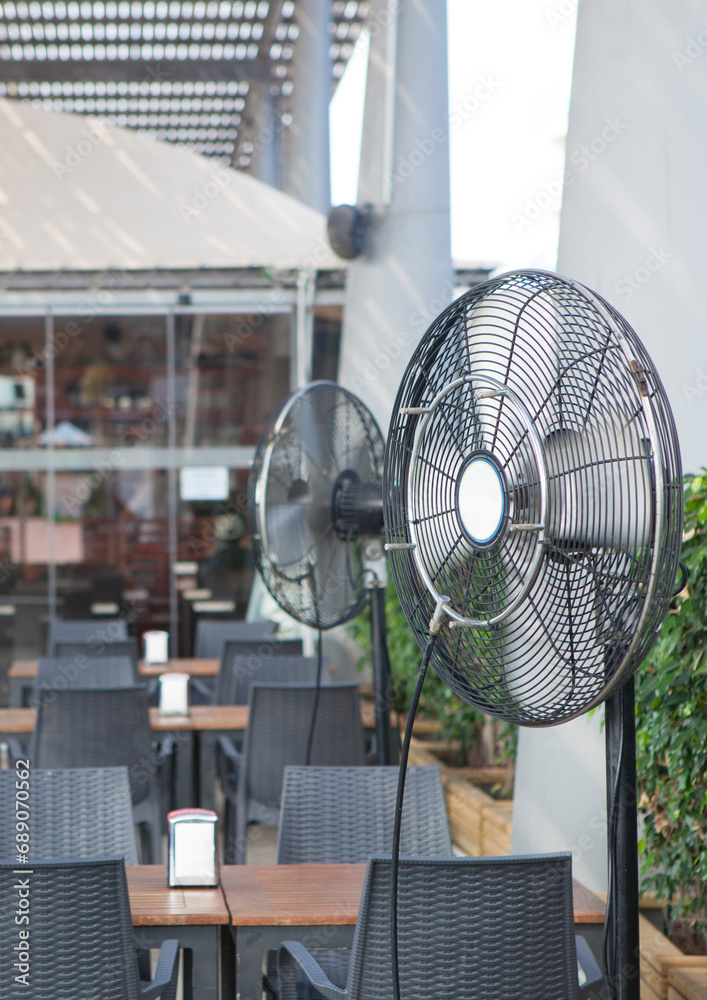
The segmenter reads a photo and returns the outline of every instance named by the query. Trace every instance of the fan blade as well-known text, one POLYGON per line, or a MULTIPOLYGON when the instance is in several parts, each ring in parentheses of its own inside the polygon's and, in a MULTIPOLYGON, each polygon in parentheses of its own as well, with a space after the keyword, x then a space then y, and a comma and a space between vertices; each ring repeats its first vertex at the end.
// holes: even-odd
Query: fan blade
POLYGON ((317 399, 304 392, 298 399, 290 414, 291 423, 288 432, 288 437, 292 440, 294 449, 301 450, 305 457, 323 478, 333 483, 337 473, 332 473, 332 463, 334 452, 334 438, 337 420, 335 413, 329 412, 323 413, 317 399))
MULTIPOLYGON (((542 401, 532 414, 540 432, 548 432, 556 423, 556 388, 559 368, 561 318, 556 300, 545 291, 538 292, 537 288, 520 286, 509 291, 493 289, 474 303, 466 318, 466 350, 468 373, 483 385, 484 377, 490 377, 521 392, 531 382, 535 396, 542 401), (505 322, 511 314, 515 320, 511 323, 505 322)), ((501 397, 476 400, 478 416, 486 424, 497 429, 504 403, 501 397)), ((485 446, 494 448, 495 432, 485 446)))
POLYGON ((526 601, 506 618, 500 627, 503 652, 503 670, 505 689, 529 722, 542 722, 561 712, 565 707, 578 699, 590 700, 601 690, 606 678, 604 645, 599 641, 595 586, 592 575, 582 561, 562 564, 546 560, 526 601))
POLYGON ((267 536, 271 546, 270 557, 284 570, 294 564, 306 561, 314 540, 313 534, 309 527, 308 518, 311 514, 311 510, 308 506, 295 502, 290 502, 279 505, 271 504, 266 513, 266 524, 267 536))

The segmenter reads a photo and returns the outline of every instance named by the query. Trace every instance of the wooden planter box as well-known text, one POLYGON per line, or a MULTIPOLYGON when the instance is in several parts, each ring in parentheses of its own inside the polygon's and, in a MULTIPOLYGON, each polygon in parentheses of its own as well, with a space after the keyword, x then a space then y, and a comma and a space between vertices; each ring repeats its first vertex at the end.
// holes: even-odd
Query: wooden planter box
POLYGON ((446 766, 420 741, 413 737, 409 760, 410 765, 436 765, 441 767, 452 841, 462 852, 474 856, 495 856, 510 854, 512 819, 512 801, 495 800, 475 784, 474 780, 487 784, 502 780, 508 775, 505 768, 453 769, 446 766))
POLYGON ((640 917, 640 954, 641 1000, 707 1000, 707 956, 695 956, 685 955, 644 917, 640 917))

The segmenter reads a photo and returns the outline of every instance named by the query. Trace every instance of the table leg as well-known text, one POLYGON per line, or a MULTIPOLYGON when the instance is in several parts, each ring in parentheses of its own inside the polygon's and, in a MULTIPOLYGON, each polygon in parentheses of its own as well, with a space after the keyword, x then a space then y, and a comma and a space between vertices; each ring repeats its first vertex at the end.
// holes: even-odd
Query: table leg
POLYGON ((214 810, 215 804, 214 788, 216 779, 216 745, 218 734, 208 731, 201 731, 197 733, 198 779, 198 801, 201 808, 214 810))
MULTIPOLYGON (((163 941, 170 939, 178 939, 183 953, 184 989, 184 1000, 218 1000, 221 996, 219 981, 220 977, 221 954, 220 949, 221 927, 213 925, 181 925, 177 926, 141 926, 133 928, 133 936, 137 948, 159 948, 163 941)), ((230 969, 224 977, 230 979, 231 975, 230 969)), ((224 1000, 228 1000, 228 995, 224 993, 224 1000)))
MULTIPOLYGON (((9 677, 9 708, 19 708, 29 704, 29 695, 25 703, 26 678, 9 677)), ((30 687, 30 697, 31 695, 31 685, 30 687)))
POLYGON ((195 748, 194 733, 189 730, 175 730, 169 734, 175 742, 174 782, 174 793, 175 803, 174 808, 178 809, 195 807, 198 803, 195 785, 195 748))
POLYGON ((236 955, 236 974, 237 1000, 262 1000, 262 981, 264 952, 270 949, 277 949, 282 940, 297 940, 309 948, 330 948, 351 947, 354 929, 354 925, 324 925, 322 926, 288 926, 244 927, 234 928, 236 955))

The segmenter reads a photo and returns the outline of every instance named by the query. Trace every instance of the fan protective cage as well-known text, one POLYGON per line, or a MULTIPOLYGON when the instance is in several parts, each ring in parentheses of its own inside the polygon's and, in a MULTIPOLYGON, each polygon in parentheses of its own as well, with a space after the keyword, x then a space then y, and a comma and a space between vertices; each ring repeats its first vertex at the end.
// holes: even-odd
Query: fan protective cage
POLYGON ((366 595, 362 551, 363 540, 354 530, 343 534, 335 524, 334 497, 342 475, 361 483, 382 482, 384 446, 382 436, 373 416, 360 400, 342 387, 327 381, 315 381, 287 396, 266 425, 257 448, 249 481, 249 510, 256 565, 268 590, 280 606, 297 621, 318 629, 329 629, 350 619, 361 610, 366 595))
POLYGON ((599 296, 575 282, 547 272, 519 270, 474 287, 440 315, 425 334, 404 375, 393 410, 384 467, 384 519, 392 575, 406 616, 422 648, 438 598, 449 597, 444 624, 431 661, 438 674, 462 699, 499 718, 521 725, 548 725, 566 721, 599 704, 634 672, 652 645, 674 589, 682 532, 682 474, 676 432, 666 393, 641 342, 624 318, 599 296))

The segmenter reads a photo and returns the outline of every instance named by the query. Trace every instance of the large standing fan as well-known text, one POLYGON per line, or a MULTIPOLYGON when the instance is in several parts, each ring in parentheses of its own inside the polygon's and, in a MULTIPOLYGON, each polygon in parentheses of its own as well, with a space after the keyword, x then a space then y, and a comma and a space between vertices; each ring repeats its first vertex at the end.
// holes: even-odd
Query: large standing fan
POLYGON ((278 604, 296 620, 321 631, 349 621, 370 599, 375 695, 377 750, 379 763, 389 763, 390 737, 388 690, 389 668, 385 635, 384 596, 386 562, 383 550, 382 479, 384 446, 381 433, 370 411, 353 395, 334 383, 318 380, 294 392, 281 404, 265 429, 258 446, 249 483, 249 500, 256 564, 267 587, 278 604))
POLYGON ((428 661, 461 698, 494 716, 520 725, 548 726, 574 718, 607 699, 606 721, 610 876, 605 959, 616 997, 638 998, 638 980, 617 973, 637 964, 638 931, 633 674, 653 643, 674 589, 682 531, 682 491, 680 457, 672 415, 662 384, 634 331, 610 305, 583 286, 551 273, 520 271, 477 285, 440 315, 422 339, 406 371, 396 399, 385 458, 384 485, 385 529, 393 577, 406 617, 425 652, 419 687, 428 661))

